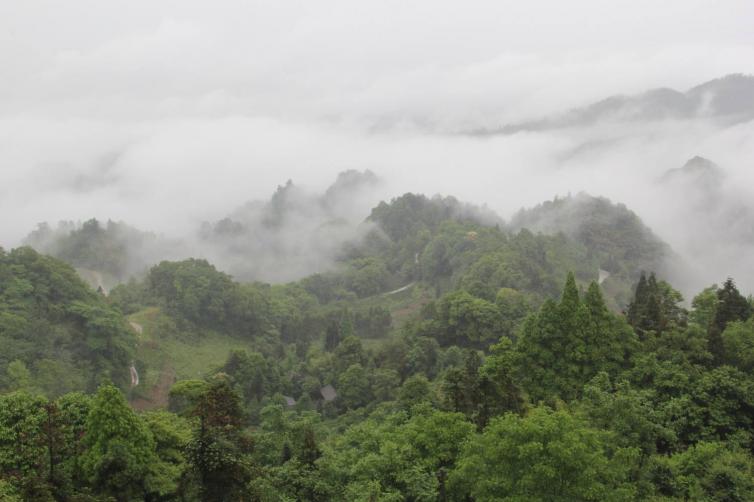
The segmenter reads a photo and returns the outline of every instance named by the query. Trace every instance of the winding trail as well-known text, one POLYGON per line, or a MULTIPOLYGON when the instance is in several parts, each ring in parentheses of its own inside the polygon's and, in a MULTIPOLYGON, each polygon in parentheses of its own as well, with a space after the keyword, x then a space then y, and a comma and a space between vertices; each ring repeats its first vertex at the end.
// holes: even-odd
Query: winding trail
POLYGON ((402 287, 392 291, 388 292, 382 294, 382 296, 387 296, 399 293, 406 290, 410 288, 416 284, 416 280, 402 287))

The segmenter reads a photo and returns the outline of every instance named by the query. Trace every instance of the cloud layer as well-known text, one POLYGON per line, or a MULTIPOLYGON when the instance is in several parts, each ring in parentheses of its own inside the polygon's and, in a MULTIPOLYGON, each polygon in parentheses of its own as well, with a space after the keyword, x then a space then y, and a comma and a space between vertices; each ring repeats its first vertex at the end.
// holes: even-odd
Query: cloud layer
MULTIPOLYGON (((476 138, 457 133, 548 116, 616 94, 633 94, 661 86, 682 90, 729 73, 754 73, 754 5, 746 1, 686 1, 468 2, 292 2, 190 1, 120 2, 31 0, 0 5, 0 246, 13 247, 40 220, 112 218, 173 236, 185 235, 204 220, 217 220, 250 199, 264 198, 288 179, 317 192, 323 190, 341 170, 370 169, 387 181, 386 195, 412 190, 430 194, 440 192, 489 206, 506 216, 520 207, 566 193, 584 190, 627 203, 673 245, 683 251, 691 225, 684 216, 684 195, 670 195, 655 184, 657 177, 698 154, 711 159, 727 170, 726 183, 744 199, 753 180, 754 128, 750 122, 727 127, 700 120, 613 123, 500 137, 476 138)), ((720 281, 726 274, 724 263, 713 270, 720 281)))

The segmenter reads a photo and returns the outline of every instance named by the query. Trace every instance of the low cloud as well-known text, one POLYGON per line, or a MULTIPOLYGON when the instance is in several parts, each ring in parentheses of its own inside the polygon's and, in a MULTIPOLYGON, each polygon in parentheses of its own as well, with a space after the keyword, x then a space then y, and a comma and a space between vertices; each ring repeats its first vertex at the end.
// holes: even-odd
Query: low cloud
MULTIPOLYGON (((209 7, 202 2, 107 3, 78 0, 71 2, 34 1, 0 7, 0 61, 5 71, 0 83, 0 246, 13 247, 40 221, 114 219, 177 239, 192 235, 203 221, 218 221, 251 199, 264 200, 289 178, 306 193, 322 193, 340 171, 370 169, 385 181, 380 198, 410 191, 447 194, 494 209, 504 217, 556 195, 585 191, 626 203, 700 271, 694 286, 733 275, 751 291, 754 285, 748 241, 712 239, 718 221, 705 216, 686 196, 656 182, 663 173, 698 155, 711 159, 727 173, 720 203, 753 200, 754 124, 723 124, 701 117, 667 120, 608 121, 503 136, 473 137, 462 133, 557 115, 615 94, 634 95, 660 86, 683 90, 730 73, 754 74, 754 36, 749 26, 754 7, 745 1, 598 2, 584 0, 572 3, 473 2, 462 7, 452 2, 335 4, 227 2, 209 7), (700 235, 709 236, 710 248, 699 249, 700 235)), ((352 210, 354 219, 367 217, 368 207, 352 210)), ((730 214, 723 208, 709 214, 730 214)))

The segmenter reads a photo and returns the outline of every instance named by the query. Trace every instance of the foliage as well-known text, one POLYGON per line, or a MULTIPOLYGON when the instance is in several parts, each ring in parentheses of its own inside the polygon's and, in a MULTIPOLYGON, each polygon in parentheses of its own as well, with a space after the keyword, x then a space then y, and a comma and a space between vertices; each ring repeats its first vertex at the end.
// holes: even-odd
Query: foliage
POLYGON ((157 460, 154 451, 154 440, 150 431, 131 409, 118 389, 110 385, 105 385, 99 389, 93 401, 87 420, 84 442, 86 449, 82 457, 82 466, 84 474, 95 491, 106 494, 120 501, 134 500, 149 488, 148 474, 157 460))
MULTIPOLYGON (((664 255, 664 248, 629 210, 602 200, 558 200, 516 217, 509 226, 483 210, 446 199, 408 194, 374 208, 362 240, 345 245, 334 269, 290 284, 239 283, 204 260, 165 261, 104 297, 85 285, 70 266, 24 247, 0 255, 0 499, 37 501, 308 500, 420 501, 485 500, 751 500, 754 444, 754 328, 750 303, 730 281, 701 291, 686 313, 679 292, 649 271, 664 255), (129 365, 138 366, 143 382, 126 390, 129 365), (601 286, 594 282, 600 268, 612 274, 601 286), (525 220, 542 233, 519 228, 525 220)), ((277 229, 288 216, 287 187, 268 205, 262 225, 277 229)), ((86 234, 71 234, 71 242, 83 239, 80 250, 97 250, 103 228, 86 224, 86 234)), ((215 224, 214 231, 236 233, 236 221, 215 224)), ((102 260, 118 260, 118 247, 102 260)))
POLYGON ((597 285, 593 282, 581 300, 573 275, 569 275, 559 303, 549 300, 545 302, 538 313, 529 317, 523 325, 516 348, 516 372, 522 386, 534 402, 558 397, 570 400, 578 396, 584 384, 602 370, 613 376, 629 365, 631 355, 638 347, 636 336, 623 320, 608 311, 597 285))
POLYGON ((451 474, 452 489, 460 500, 466 493, 479 501, 506 500, 551 500, 555 501, 586 500, 632 500, 634 488, 627 482, 627 471, 636 454, 633 450, 620 450, 610 457, 603 436, 596 430, 564 411, 554 412, 546 408, 535 408, 524 418, 511 413, 494 419, 481 434, 474 436, 465 446, 456 471, 451 474))
POLYGON ((0 386, 7 388, 35 388, 53 397, 73 390, 93 390, 102 381, 109 379, 124 387, 128 378, 128 365, 132 362, 135 339, 119 312, 106 304, 103 298, 85 285, 71 267, 53 258, 41 255, 29 248, 19 248, 8 253, 0 252, 0 342, 4 346, 0 358, 0 367, 5 368, 0 377, 0 386))

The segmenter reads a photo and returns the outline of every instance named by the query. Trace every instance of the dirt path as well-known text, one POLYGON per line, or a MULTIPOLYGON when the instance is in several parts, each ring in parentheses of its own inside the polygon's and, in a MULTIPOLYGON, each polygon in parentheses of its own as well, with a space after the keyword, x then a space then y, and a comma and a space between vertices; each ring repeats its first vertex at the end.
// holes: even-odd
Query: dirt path
POLYGON ((140 411, 146 411, 164 408, 168 408, 169 394, 170 389, 176 380, 176 375, 174 369, 167 363, 161 371, 157 383, 148 393, 148 397, 144 398, 136 398, 131 403, 133 408, 140 411))
POLYGON ((406 290, 410 288, 417 283, 415 281, 395 290, 389 292, 383 293, 383 296, 387 296, 399 293, 406 290))

